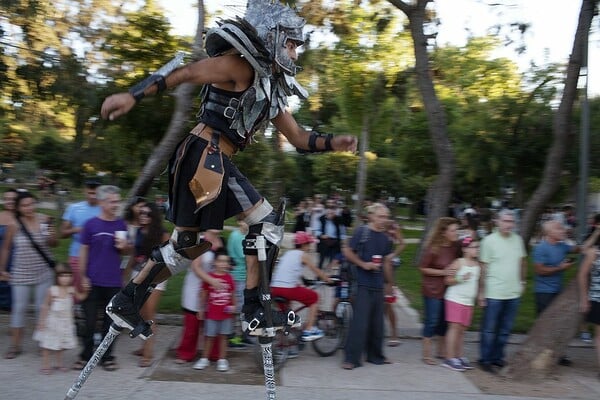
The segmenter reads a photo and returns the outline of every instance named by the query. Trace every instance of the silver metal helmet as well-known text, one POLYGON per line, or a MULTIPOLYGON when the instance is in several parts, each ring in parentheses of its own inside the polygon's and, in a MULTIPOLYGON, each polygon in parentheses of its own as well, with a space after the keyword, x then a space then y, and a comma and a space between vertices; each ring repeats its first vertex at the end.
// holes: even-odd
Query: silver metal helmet
POLYGON ((299 46, 304 43, 304 39, 302 30, 305 24, 305 20, 297 15, 295 11, 277 1, 267 0, 249 0, 245 18, 257 31, 258 35, 264 42, 273 59, 285 73, 291 76, 295 76, 298 68, 293 61, 288 55, 286 46, 286 42, 290 40, 294 42, 299 46))

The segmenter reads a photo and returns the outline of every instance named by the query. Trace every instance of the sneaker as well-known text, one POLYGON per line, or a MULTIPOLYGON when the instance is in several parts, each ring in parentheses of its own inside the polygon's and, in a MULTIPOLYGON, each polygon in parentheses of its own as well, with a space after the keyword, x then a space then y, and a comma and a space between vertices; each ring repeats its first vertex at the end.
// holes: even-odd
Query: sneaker
POLYGON ((451 358, 453 359, 447 359, 441 364, 440 365, 447 368, 451 369, 455 371, 463 372, 466 370, 463 366, 460 360, 456 358, 451 358))
POLYGON ((153 334, 149 323, 143 320, 139 313, 139 309, 133 304, 133 298, 127 295, 121 290, 111 299, 106 308, 106 312, 116 325, 130 330, 130 337, 135 337, 139 335, 142 339, 146 340, 153 334))
POLYGON ((323 331, 318 328, 315 327, 310 330, 303 330, 301 340, 306 342, 311 341, 313 341, 322 338, 324 335, 323 331))
POLYGON ((559 365, 564 366, 572 366, 573 362, 572 360, 565 356, 563 356, 559 358, 558 363, 559 365))
MULTIPOLYGON (((264 329, 266 324, 264 312, 264 308, 260 307, 252 314, 242 314, 242 330, 252 336, 262 336, 266 334, 264 329)), ((284 312, 274 310, 272 313, 273 325, 276 330, 280 330, 287 326, 295 328, 300 326, 301 318, 292 311, 284 312)))
POLYGON ((210 363, 208 359, 206 358, 201 358, 194 364, 193 368, 198 370, 202 370, 206 368, 210 363))
POLYGON ((479 365, 482 370, 491 374, 496 374, 496 371, 492 365, 493 364, 487 363, 479 362, 479 365))
POLYGON ((236 336, 228 340, 228 347, 233 348, 245 348, 246 346, 246 344, 242 342, 242 340, 240 337, 236 336))
POLYGON ((225 359, 219 359, 217 362, 216 370, 220 372, 225 372, 229 370, 229 365, 227 360, 225 359))
POLYGON ((581 332, 580 336, 580 340, 585 343, 592 343, 592 336, 590 332, 581 332))
POLYGON ((459 360, 465 370, 470 370, 474 369, 474 368, 468 359, 469 358, 464 357, 460 357, 459 360))

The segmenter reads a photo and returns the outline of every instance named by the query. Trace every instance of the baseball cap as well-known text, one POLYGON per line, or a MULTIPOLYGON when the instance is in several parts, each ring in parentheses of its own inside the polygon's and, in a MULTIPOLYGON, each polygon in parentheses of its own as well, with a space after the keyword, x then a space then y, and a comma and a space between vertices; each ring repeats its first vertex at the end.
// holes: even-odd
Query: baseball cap
POLYGON ((309 243, 312 243, 316 241, 315 238, 306 232, 302 231, 298 231, 296 232, 295 233, 295 244, 297 245, 301 245, 309 243))
POLYGON ((86 179, 84 183, 85 187, 92 188, 97 188, 95 187, 101 186, 101 182, 96 179, 86 179))

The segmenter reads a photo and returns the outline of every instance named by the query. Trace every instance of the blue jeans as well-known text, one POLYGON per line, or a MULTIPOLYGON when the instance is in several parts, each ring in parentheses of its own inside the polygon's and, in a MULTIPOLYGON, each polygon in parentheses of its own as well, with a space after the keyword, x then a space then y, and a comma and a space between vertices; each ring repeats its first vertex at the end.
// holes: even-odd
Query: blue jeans
POLYGON ((439 299, 423 296, 424 312, 423 333, 423 337, 431 338, 433 336, 445 336, 447 327, 447 324, 445 320, 445 308, 444 299, 439 299))
POLYGON ((512 329, 520 302, 520 298, 502 300, 486 298, 486 306, 483 313, 482 319, 480 343, 480 363, 485 364, 490 364, 500 362, 504 360, 504 349, 512 329))

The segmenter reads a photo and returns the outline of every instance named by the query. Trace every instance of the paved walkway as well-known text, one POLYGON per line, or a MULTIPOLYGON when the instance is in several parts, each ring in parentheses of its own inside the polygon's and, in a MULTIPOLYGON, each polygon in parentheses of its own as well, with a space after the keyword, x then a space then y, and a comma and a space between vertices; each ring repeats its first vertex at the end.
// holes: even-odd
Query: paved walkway
MULTIPOLYGON (((359 400, 376 398, 380 400, 431 400, 483 399, 488 400, 527 400, 535 397, 488 395, 479 390, 468 378, 468 374, 485 374, 476 370, 461 374, 438 366, 427 366, 420 361, 419 323, 416 314, 403 299, 404 306, 397 308, 403 343, 397 347, 385 347, 386 354, 395 364, 376 366, 368 364, 351 371, 341 370, 342 352, 326 358, 320 357, 308 345, 297 359, 290 360, 278 374, 277 398, 287 400, 323 399, 332 400, 359 400)), ((207 379, 209 372, 193 370, 190 364, 182 366, 173 363, 173 349, 179 341, 181 316, 161 316, 156 317, 160 325, 156 338, 156 363, 150 368, 137 368, 137 359, 131 353, 140 343, 125 336, 117 338, 116 352, 121 369, 116 372, 108 372, 98 367, 78 394, 77 399, 137 399, 141 400, 171 398, 178 400, 207 399, 266 399, 262 377, 249 385, 240 381, 242 362, 236 363, 232 354, 231 370, 226 373, 213 372, 213 376, 219 375, 219 380, 207 379), (174 370, 180 374, 163 373, 174 370)), ((77 377, 77 371, 57 372, 51 375, 40 375, 40 358, 28 330, 26 337, 25 352, 15 360, 0 359, 0 399, 62 399, 77 377)), ((590 394, 590 399, 600 398, 600 383, 593 378, 582 377, 575 384, 584 385, 590 394)), ((8 341, 8 314, 0 313, 0 334, 3 352, 8 341)), ((466 354, 474 360, 477 354, 476 335, 467 337, 466 354)), ((65 360, 69 366, 77 357, 77 350, 65 351, 65 360)), ((247 357, 252 357, 252 353, 237 355, 248 364, 247 357)), ((28 327, 34 325, 31 316, 28 327)), ((566 386, 565 397, 570 397, 566 386)), ((517 343, 523 337, 515 336, 517 343)))

